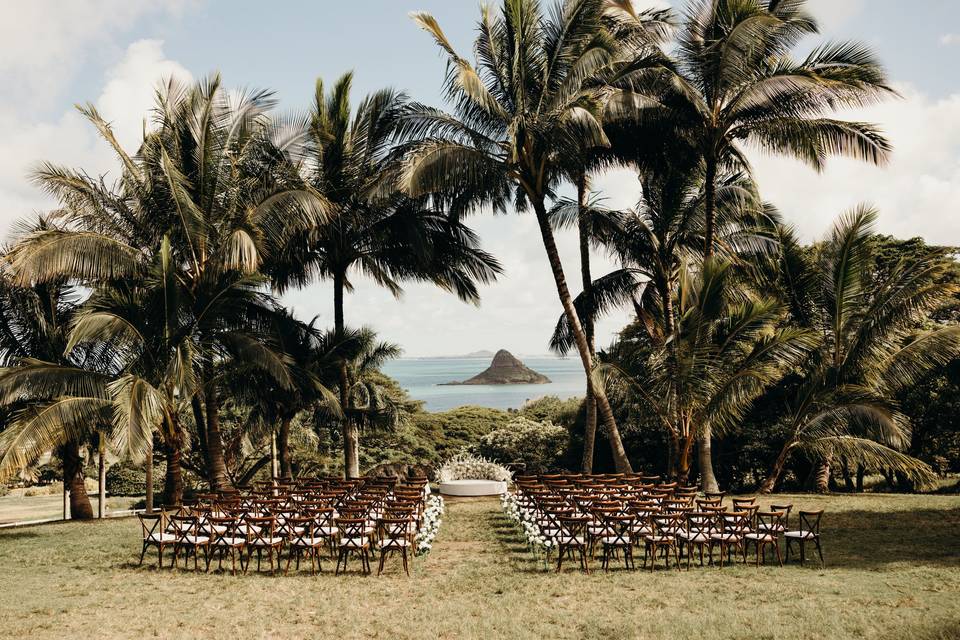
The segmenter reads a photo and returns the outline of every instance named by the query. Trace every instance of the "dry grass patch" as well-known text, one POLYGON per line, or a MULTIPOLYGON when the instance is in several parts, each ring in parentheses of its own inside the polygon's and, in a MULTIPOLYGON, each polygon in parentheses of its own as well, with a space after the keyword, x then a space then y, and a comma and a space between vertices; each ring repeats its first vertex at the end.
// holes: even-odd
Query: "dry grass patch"
POLYGON ((942 639, 960 637, 960 496, 776 496, 804 508, 825 507, 824 533, 827 568, 733 566, 676 571, 553 574, 533 560, 494 500, 448 500, 447 514, 431 555, 415 561, 412 579, 406 579, 394 561, 385 577, 332 576, 333 562, 328 562, 322 576, 224 575, 137 568, 139 524, 131 519, 78 524, 69 523, 0 532, 0 617, 3 635, 14 637, 304 637, 321 634, 335 638, 712 638, 909 638, 942 639))

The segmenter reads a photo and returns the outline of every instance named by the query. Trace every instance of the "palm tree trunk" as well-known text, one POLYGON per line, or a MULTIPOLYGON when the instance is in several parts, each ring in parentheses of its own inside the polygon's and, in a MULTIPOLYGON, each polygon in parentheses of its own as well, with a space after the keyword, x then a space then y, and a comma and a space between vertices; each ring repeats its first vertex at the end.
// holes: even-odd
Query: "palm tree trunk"
POLYGON ((165 481, 162 501, 164 505, 181 505, 183 500, 184 483, 181 462, 181 452, 180 431, 176 419, 172 418, 168 427, 168 432, 163 440, 167 459, 165 481))
POLYGON ((83 471, 83 461, 79 452, 79 444, 75 441, 69 441, 61 449, 61 455, 63 466, 63 482, 69 493, 69 510, 71 519, 86 520, 93 518, 93 509, 85 485, 83 471))
MULTIPOLYGON (((706 160, 705 193, 705 216, 704 261, 710 260, 713 256, 716 178, 716 160, 710 155, 706 160)), ((710 425, 703 425, 698 441, 698 462, 700 469, 702 491, 717 492, 719 488, 713 468, 712 453, 712 430, 710 425)))
POLYGON ((207 471, 209 486, 214 491, 225 491, 231 486, 224 459, 222 438, 219 429, 219 411, 220 405, 214 375, 212 362, 207 362, 204 367, 204 388, 205 412, 207 439, 206 446, 209 464, 207 471))
POLYGON ((788 441, 781 450, 766 477, 761 483, 758 489, 759 493, 765 494, 772 493, 783 472, 790 453, 793 447, 793 441, 788 441))
POLYGON ((281 478, 292 479, 292 474, 291 463, 289 453, 289 436, 291 421, 290 417, 284 417, 281 421, 277 439, 277 444, 281 478))
MULTIPOLYGON (((543 198, 533 201, 544 245, 557 289, 558 295, 569 325, 574 336, 586 375, 591 377, 593 368, 593 361, 586 335, 579 321, 565 278, 558 251, 543 200, 543 198)), ((633 472, 622 442, 620 433, 605 391, 601 386, 593 389, 599 413, 603 420, 607 436, 610 442, 615 467, 618 472, 633 472)))
POLYGON ((153 440, 151 434, 145 459, 145 506, 147 514, 152 514, 154 506, 154 497, 153 462, 154 458, 153 453, 153 440))
MULTIPOLYGON (((589 222, 586 211, 587 197, 587 179, 585 173, 581 172, 577 180, 578 198, 578 226, 582 284, 584 295, 588 297, 592 289, 591 263, 589 247, 590 235, 589 222)), ((597 422, 597 407, 591 378, 587 376, 585 404, 586 411, 582 463, 581 468, 583 473, 592 473, 597 422)), ((592 359, 595 355, 594 330, 593 318, 588 316, 581 319, 592 359)))
POLYGON ((98 454, 98 518, 104 518, 106 511, 105 505, 106 501, 105 475, 106 473, 105 459, 106 453, 106 444, 104 434, 101 430, 97 432, 98 454))
POLYGON ((815 476, 815 488, 818 493, 828 493, 830 489, 829 485, 831 476, 832 456, 828 455, 818 463, 815 476))
MULTIPOLYGON (((341 360, 340 367, 340 402, 344 415, 341 425, 342 429, 344 464, 344 473, 346 478, 354 478, 359 477, 359 434, 347 412, 348 400, 349 378, 346 361, 341 360)), ((344 273, 335 273, 333 278, 334 290, 334 299, 335 333, 338 339, 342 339, 345 331, 344 312, 344 299, 345 277, 344 273)))

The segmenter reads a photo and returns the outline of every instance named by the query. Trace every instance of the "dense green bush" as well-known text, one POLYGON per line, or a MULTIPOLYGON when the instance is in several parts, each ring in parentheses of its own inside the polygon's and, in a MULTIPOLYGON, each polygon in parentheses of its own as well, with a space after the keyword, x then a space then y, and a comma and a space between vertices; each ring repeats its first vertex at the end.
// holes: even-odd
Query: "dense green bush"
POLYGON ((575 423, 583 403, 583 397, 574 397, 563 400, 553 395, 526 402, 519 412, 522 416, 538 422, 548 422, 570 428, 575 423))
POLYGON ((522 464, 524 473, 541 473, 554 469, 563 455, 570 439, 567 429, 548 422, 538 422, 522 416, 517 416, 504 426, 487 434, 480 439, 479 448, 482 455, 506 464, 522 464))
MULTIPOLYGON (((110 466, 106 472, 106 490, 108 495, 115 496, 137 496, 146 494, 146 474, 144 468, 120 462, 110 466)), ((153 476, 155 493, 159 494, 163 490, 164 468, 155 466, 153 476)))

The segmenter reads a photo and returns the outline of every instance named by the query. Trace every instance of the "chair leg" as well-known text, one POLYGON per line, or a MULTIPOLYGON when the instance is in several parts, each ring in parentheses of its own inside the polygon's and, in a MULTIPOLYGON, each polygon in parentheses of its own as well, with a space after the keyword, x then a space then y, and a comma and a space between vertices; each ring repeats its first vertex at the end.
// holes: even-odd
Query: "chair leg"
POLYGON ((403 567, 407 577, 410 577, 408 559, 408 551, 406 547, 402 547, 402 555, 403 567))
MULTIPOLYGON (((289 571, 290 565, 294 555, 295 551, 294 547, 291 546, 288 552, 288 556, 284 571, 285 576, 289 575, 289 571)), ((299 571, 299 555, 297 552, 297 571, 299 571)))
POLYGON ((382 573, 384 567, 387 550, 382 548, 380 551, 380 556, 378 566, 378 571, 377 576, 379 577, 382 573))
POLYGON ((820 559, 821 568, 825 567, 824 566, 824 561, 820 541, 818 535, 814 540, 817 552, 820 559))
POLYGON ((773 544, 776 552, 776 554, 778 561, 780 567, 783 567, 783 561, 781 557, 781 554, 779 546, 779 543, 776 539, 773 544))

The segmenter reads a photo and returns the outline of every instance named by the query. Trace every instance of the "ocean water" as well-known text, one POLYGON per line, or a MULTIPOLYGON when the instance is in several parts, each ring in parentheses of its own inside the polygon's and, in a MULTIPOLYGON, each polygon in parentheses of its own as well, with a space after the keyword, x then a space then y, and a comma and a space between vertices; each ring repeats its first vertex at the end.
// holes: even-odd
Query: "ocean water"
POLYGON ((550 378, 551 383, 545 384, 498 385, 461 385, 445 386, 440 383, 466 380, 490 366, 490 358, 403 358, 389 362, 383 368, 384 373, 396 379, 412 398, 424 401, 426 411, 443 411, 465 405, 475 405, 500 409, 519 408, 527 401, 550 395, 557 396, 562 399, 584 395, 585 377, 579 358, 540 357, 519 357, 530 368, 550 378))

